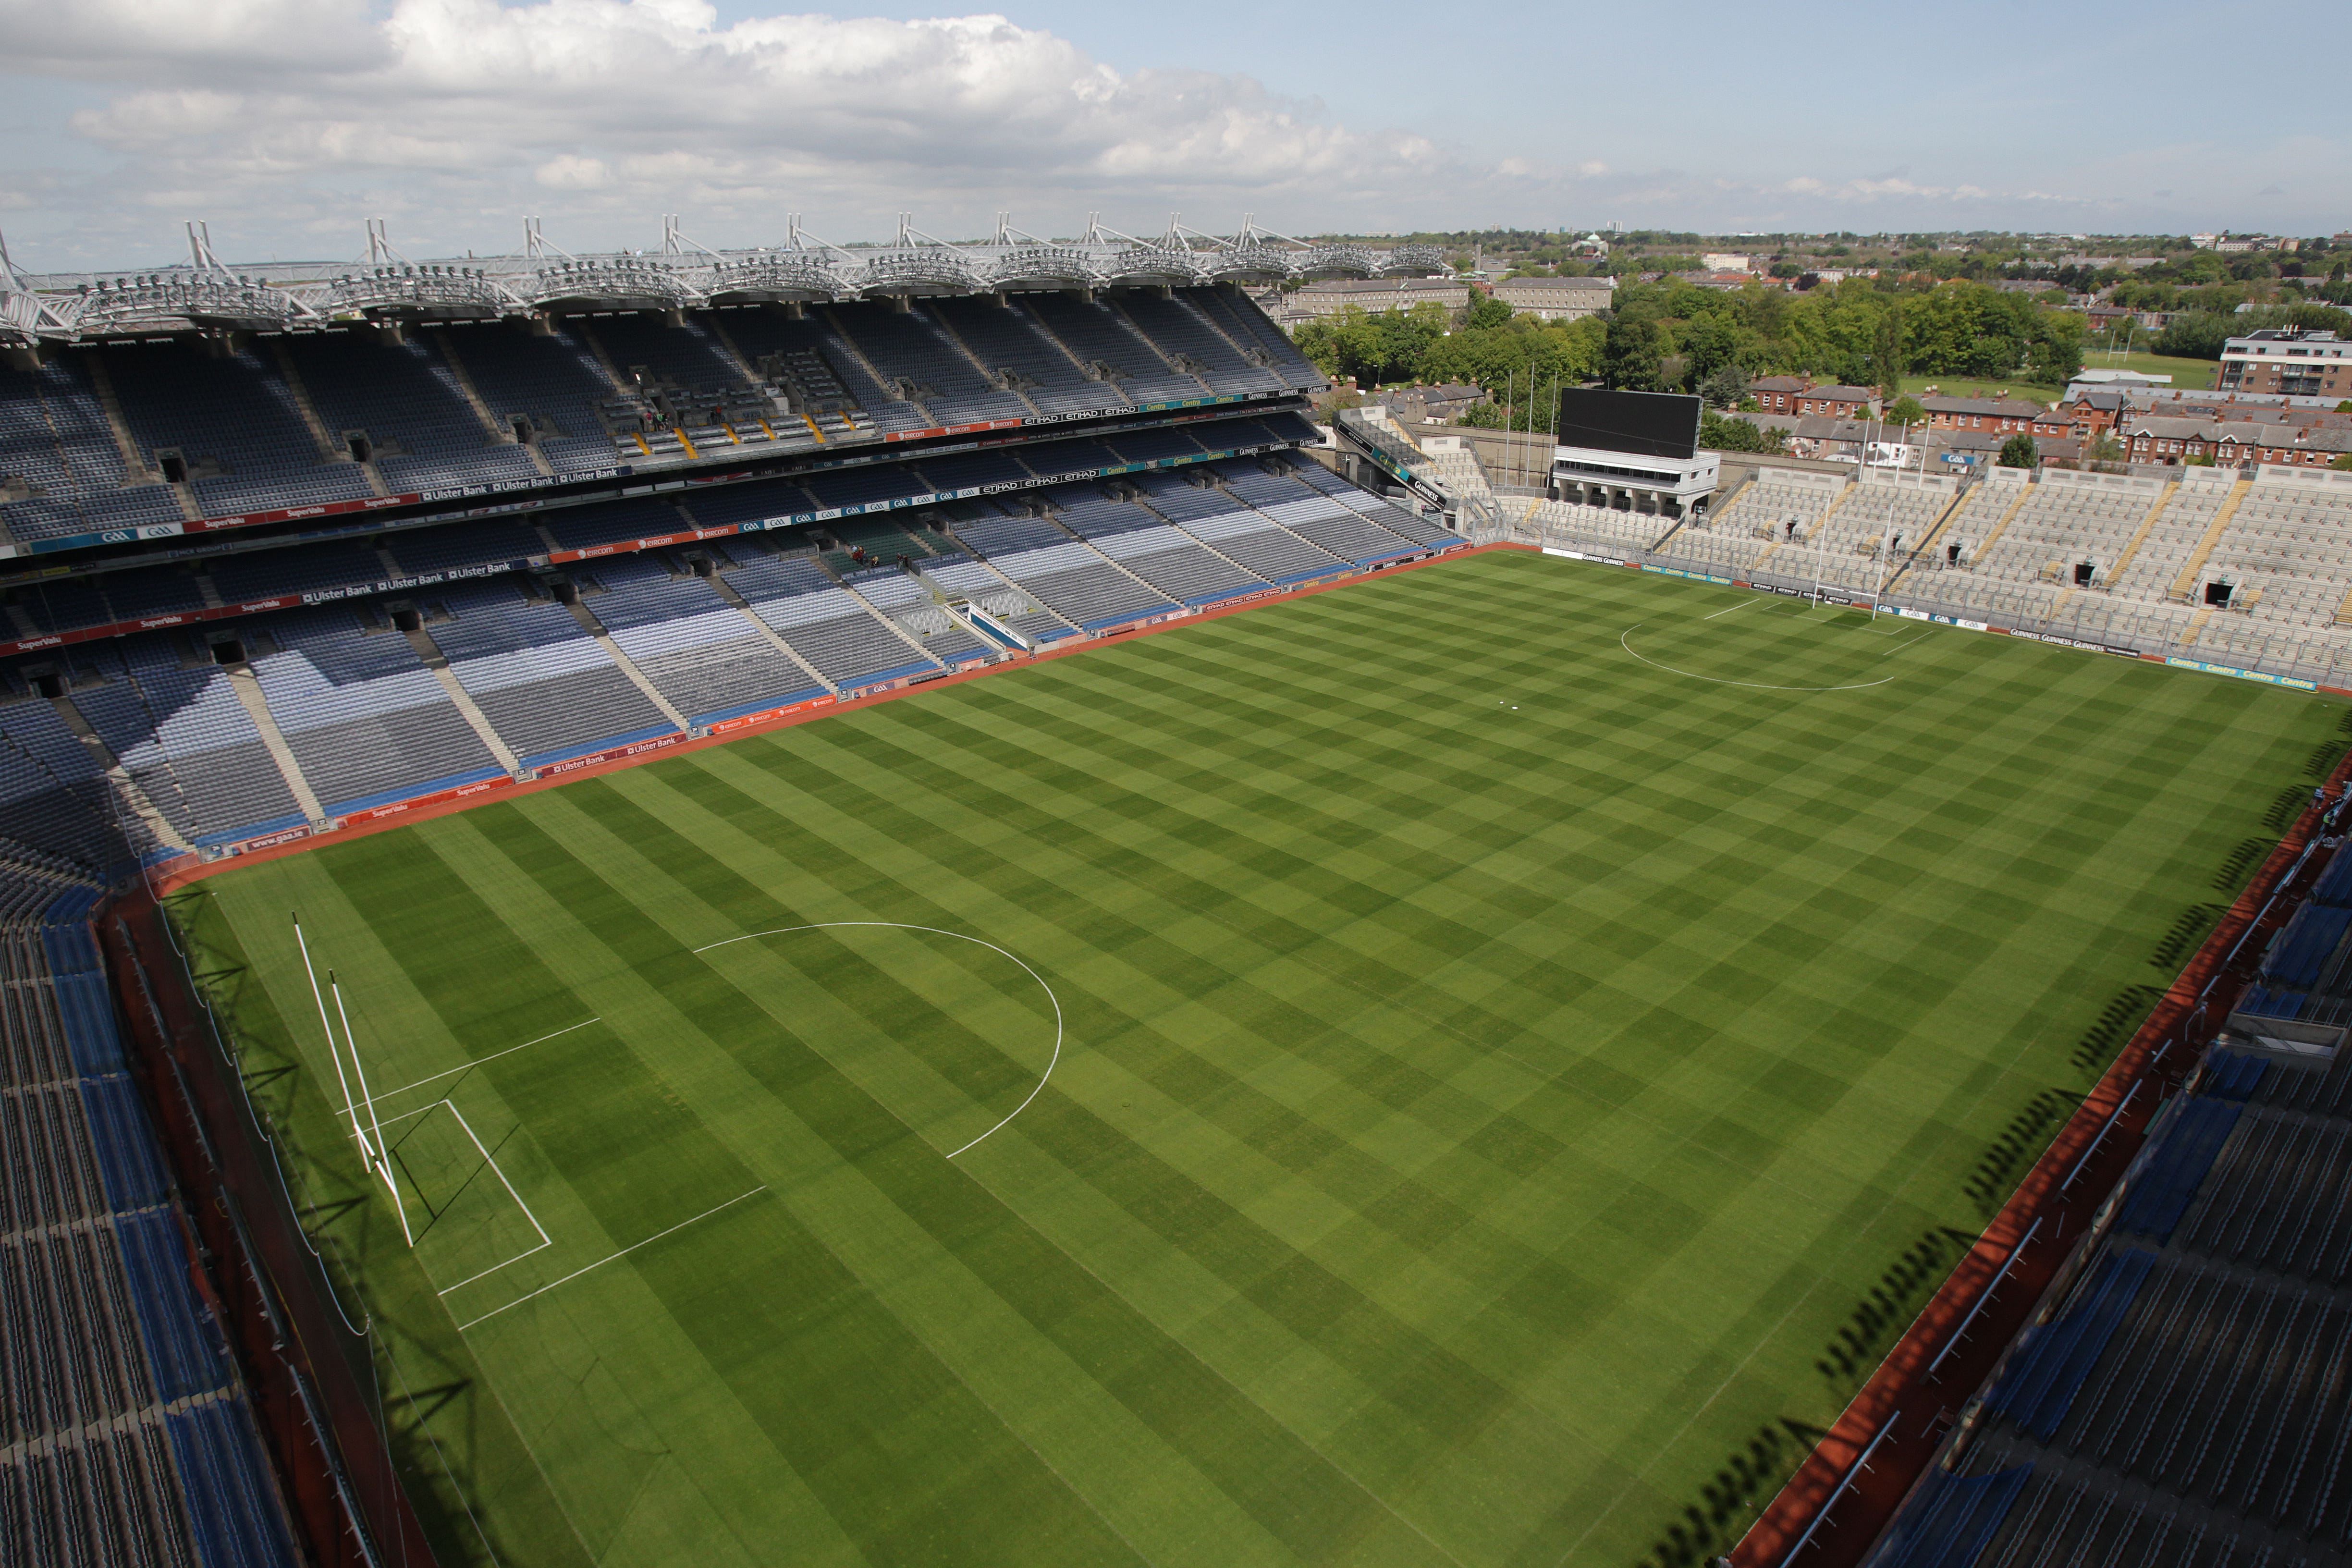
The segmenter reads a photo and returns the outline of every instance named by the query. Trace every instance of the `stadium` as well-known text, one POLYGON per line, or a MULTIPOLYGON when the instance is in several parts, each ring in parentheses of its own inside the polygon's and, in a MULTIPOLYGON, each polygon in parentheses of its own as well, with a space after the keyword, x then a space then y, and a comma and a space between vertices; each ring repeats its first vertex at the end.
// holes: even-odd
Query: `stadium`
POLYGON ((2352 1319, 2342 1298, 2352 858, 2338 858, 2352 717, 2328 651, 2342 488, 2311 474, 1717 476, 1688 398, 1571 393, 1545 486, 1506 489, 1369 410, 1309 420, 1323 379, 1241 286, 1437 271, 1433 250, 1301 244, 1262 230, 943 243, 903 223, 891 244, 704 251, 670 223, 658 252, 409 261, 374 229, 364 266, 222 265, 195 227, 185 264, 129 276, 8 275, 0 303, 0 845, 6 892, 5 1550, 31 1564, 992 1563, 2335 1563, 2352 1525, 2352 1319), (2230 637, 2207 569, 2295 584, 2294 635, 2230 637))

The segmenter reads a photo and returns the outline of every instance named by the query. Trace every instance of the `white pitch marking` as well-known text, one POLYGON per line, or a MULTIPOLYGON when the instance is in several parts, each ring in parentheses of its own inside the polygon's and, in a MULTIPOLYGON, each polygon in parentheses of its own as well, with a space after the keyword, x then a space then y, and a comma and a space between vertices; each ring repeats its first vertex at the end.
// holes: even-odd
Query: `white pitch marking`
POLYGON ((519 1254, 436 1292, 437 1296, 445 1297, 452 1291, 551 1247, 552 1241, 495 1159, 453 1102, 446 1099, 438 1103, 447 1107, 459 1124, 541 1238, 540 1246, 519 1254))
POLYGON ((614 1260, 766 1190, 766 1184, 762 1184, 630 1246, 478 1317, 457 1326, 460 1332, 614 1260))
POLYGON ((512 1047, 508 1047, 455 1068, 391 1089, 373 1097, 372 1103, 465 1072, 483 1063, 551 1039, 602 1020, 599 1016, 512 1047))
POLYGON ((1632 649, 1627 639, 1631 632, 1645 623, 1636 623, 1621 635, 1621 647, 1633 657, 1654 668, 1686 678, 1745 688, 1807 692, 1817 692, 1864 689, 1889 682, 1896 677, 1891 676, 1874 681, 1834 686, 1798 686, 1730 680, 1681 670, 1649 658, 1632 649))
POLYGON ((965 941, 998 952, 1024 969, 1045 991, 1055 1012, 1057 1035, 1045 1073, 1023 1101, 1003 1119, 964 1145, 944 1156, 952 1160, 1012 1121, 1041 1092, 1057 1063, 1066 1027, 1057 997, 1051 987, 1035 970, 1014 954, 998 945, 964 933, 904 922, 863 921, 820 922, 746 934, 693 950, 698 954, 733 943, 766 936, 821 929, 868 927, 921 931, 965 941))
POLYGON ((1751 594, 1748 597, 1726 609, 1712 613, 1701 619, 1710 620, 1759 603, 1768 602, 1762 595, 1751 594))
POLYGON ((1929 636, 1931 632, 1923 631, 1889 649, 1880 657, 1885 658, 1929 636))

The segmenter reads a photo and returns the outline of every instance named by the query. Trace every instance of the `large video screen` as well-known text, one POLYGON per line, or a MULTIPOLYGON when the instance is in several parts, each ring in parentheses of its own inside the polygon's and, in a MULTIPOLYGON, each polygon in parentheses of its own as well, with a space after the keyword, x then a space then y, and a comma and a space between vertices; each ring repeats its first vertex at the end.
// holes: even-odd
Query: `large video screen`
POLYGON ((1558 439, 1561 445, 1595 448, 1656 458, 1688 459, 1696 457, 1703 400, 1694 395, 1568 388, 1560 394, 1558 439))

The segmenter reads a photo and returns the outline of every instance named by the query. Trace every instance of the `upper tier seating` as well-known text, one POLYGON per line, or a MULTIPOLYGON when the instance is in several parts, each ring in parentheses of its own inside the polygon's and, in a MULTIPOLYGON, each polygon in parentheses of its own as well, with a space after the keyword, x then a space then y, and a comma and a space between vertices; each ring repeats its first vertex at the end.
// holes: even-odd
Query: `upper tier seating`
POLYGON ((1166 357, 1111 306, 1060 294, 1043 293, 1016 296, 1013 308, 1027 313, 1082 365, 1102 375, 1130 401, 1140 404, 1200 398, 1211 390, 1205 382, 1172 367, 1166 357))
POLYGON ((339 451, 331 460, 313 434, 279 368, 255 348, 214 354, 205 345, 175 342, 99 350, 131 437, 148 470, 168 473, 163 454, 175 452, 185 468, 199 511, 207 516, 360 499, 379 493, 366 470, 339 451))
POLYGON ((287 339, 286 348, 332 442, 348 449, 355 436, 364 443, 364 450, 387 458, 402 451, 421 460, 453 463, 458 470, 496 446, 512 443, 512 428, 489 429, 467 400, 448 361, 432 347, 437 333, 422 333, 400 342, 382 342, 361 331, 287 339))
POLYGON ((730 311, 726 318, 728 332, 756 368, 766 365, 805 395, 812 374, 821 374, 839 388, 860 416, 860 428, 886 433, 925 428, 936 423, 924 410, 884 387, 876 376, 899 374, 884 366, 870 374, 856 353, 836 335, 825 311, 814 311, 798 321, 782 313, 766 310, 730 311))
POLYGON ((29 371, 0 366, 0 522, 13 539, 28 540, 58 536, 132 521, 178 521, 183 515, 177 497, 143 473, 130 478, 142 488, 127 493, 123 456, 99 399, 75 370, 70 356, 29 371), (8 500, 13 489, 29 493, 28 499, 8 500))
MULTIPOLYGON (((535 432, 537 455, 556 476, 611 467, 614 459, 613 444, 597 410, 616 391, 590 348, 559 324, 541 336, 519 326, 501 323, 472 327, 445 327, 432 330, 433 346, 454 366, 462 367, 498 431, 509 431, 520 418, 535 432)), ((508 468, 499 474, 526 478, 538 471, 528 452, 517 447, 490 455, 508 458, 508 468)), ((458 457, 446 453, 440 458, 452 475, 465 469, 458 457)), ((415 471, 421 477, 429 470, 420 459, 415 471)), ((467 479, 450 482, 478 483, 485 480, 467 479)))
POLYGON ((950 425, 992 420, 1019 420, 1033 412, 1017 395, 992 387, 983 374, 938 329, 920 308, 901 313, 889 310, 833 311, 832 318, 836 332, 862 351, 866 360, 907 387, 940 425, 950 425))
POLYGON ((1033 319, 1013 309, 980 300, 943 300, 928 302, 927 311, 959 336, 979 363, 993 374, 1011 373, 1030 403, 1044 414, 1082 414, 1125 409, 1128 405, 1110 384, 1090 378, 1059 344, 1040 331, 1033 319))
POLYGON ((1225 335, 1246 347, 1254 343, 1283 384, 1294 388, 1309 388, 1322 384, 1323 378, 1286 335, 1262 310, 1237 291, 1218 288, 1184 290, 1183 302, 1225 331, 1225 335))
POLYGON ((1180 354, 1201 367, 1196 374, 1219 394, 1268 394, 1288 389, 1288 380, 1246 357, 1253 353, 1265 361, 1272 358, 1253 336, 1235 341, 1223 323, 1216 323, 1185 295, 1162 300, 1146 289, 1117 296, 1117 304, 1131 322, 1162 349, 1180 354))
POLYGON ((958 424, 1127 411, 1135 402, 1196 400, 1210 393, 1271 395, 1318 380, 1256 307, 1217 289, 1189 289, 1169 300, 1116 290, 1093 303, 1056 293, 925 301, 903 312, 879 301, 824 307, 798 320, 769 308, 691 311, 673 324, 656 312, 622 312, 536 323, 425 324, 395 342, 363 325, 268 338, 226 353, 182 341, 78 349, 37 371, 0 371, 0 527, 16 541, 418 493, 530 487, 628 465, 730 458, 739 450, 817 450, 824 442, 958 424), (110 425, 100 380, 111 386, 123 423, 110 425))

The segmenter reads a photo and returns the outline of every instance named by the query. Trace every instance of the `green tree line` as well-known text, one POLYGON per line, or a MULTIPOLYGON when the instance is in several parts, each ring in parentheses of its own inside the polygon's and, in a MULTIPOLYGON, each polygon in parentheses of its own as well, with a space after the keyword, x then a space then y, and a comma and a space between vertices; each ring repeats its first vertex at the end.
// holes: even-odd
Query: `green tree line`
POLYGON ((1457 323, 1433 303, 1371 315, 1356 309, 1301 326, 1296 336, 1301 350, 1329 376, 1354 376, 1364 388, 1404 382, 1475 384, 1498 399, 1520 404, 1516 389, 1600 380, 1622 390, 1704 391, 1717 403, 1732 402, 1747 379, 1780 374, 1896 390, 1904 374, 2003 378, 2060 388, 2081 369, 2084 320, 2032 300, 1963 279, 1897 291, 1858 279, 1800 293, 1752 284, 1738 291, 1707 290, 1672 279, 1619 289, 1613 311, 1571 322, 1542 322, 1488 298, 1475 302, 1457 323))

